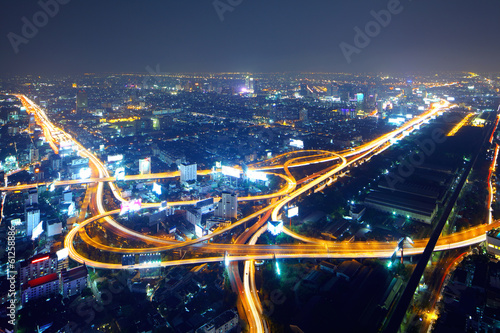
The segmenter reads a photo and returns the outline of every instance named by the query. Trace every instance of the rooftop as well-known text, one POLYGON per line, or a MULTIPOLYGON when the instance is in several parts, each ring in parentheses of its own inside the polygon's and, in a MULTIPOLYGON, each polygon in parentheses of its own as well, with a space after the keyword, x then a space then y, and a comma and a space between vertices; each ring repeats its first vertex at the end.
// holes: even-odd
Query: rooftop
POLYGON ((21 262, 21 267, 25 267, 31 264, 35 264, 41 262, 42 262, 51 258, 55 258, 57 257, 55 253, 40 253, 42 254, 38 254, 25 261, 21 262))
POLYGON ((218 316, 199 328, 200 329, 196 330, 197 333, 199 332, 200 333, 205 331, 205 328, 209 328, 214 327, 216 329, 222 326, 234 318, 238 316, 233 310, 227 310, 218 316))
POLYGON ((487 234, 490 238, 491 237, 495 238, 500 239, 500 228, 498 228, 490 230, 487 234))
POLYGON ((86 277, 88 273, 85 265, 84 265, 71 269, 67 271, 63 271, 61 274, 62 277, 64 282, 68 282, 74 280, 79 279, 83 277, 86 277))

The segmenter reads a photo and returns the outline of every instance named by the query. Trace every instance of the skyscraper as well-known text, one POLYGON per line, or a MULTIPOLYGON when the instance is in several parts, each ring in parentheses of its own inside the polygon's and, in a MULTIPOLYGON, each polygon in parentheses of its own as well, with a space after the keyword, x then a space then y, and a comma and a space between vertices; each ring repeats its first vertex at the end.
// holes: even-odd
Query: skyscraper
POLYGON ((245 80, 245 87, 248 92, 253 93, 254 91, 254 78, 247 76, 245 80))
POLYGON ((404 91, 406 98, 410 98, 413 94, 413 82, 411 80, 407 80, 406 86, 404 87, 404 91))
POLYGON ((307 84, 305 83, 301 83, 300 86, 300 95, 303 97, 305 97, 309 95, 309 88, 307 84))
POLYGON ((35 205, 30 205, 26 207, 25 213, 26 229, 26 235, 30 238, 33 234, 33 230, 40 222, 40 211, 37 204, 33 204, 35 205))
POLYGON ((309 121, 308 116, 308 110, 305 108, 304 108, 300 110, 299 115, 299 120, 302 122, 307 123, 309 121))
POLYGON ((88 98, 87 93, 83 90, 79 90, 77 94, 76 101, 76 113, 80 115, 86 113, 88 109, 88 98))

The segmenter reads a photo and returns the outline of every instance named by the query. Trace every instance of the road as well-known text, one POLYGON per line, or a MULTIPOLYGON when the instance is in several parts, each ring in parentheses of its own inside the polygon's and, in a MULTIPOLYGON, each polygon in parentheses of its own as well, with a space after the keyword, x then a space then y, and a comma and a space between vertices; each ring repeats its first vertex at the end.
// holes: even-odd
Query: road
MULTIPOLYGON (((368 160, 386 149, 396 140, 408 134, 451 105, 445 101, 432 105, 429 110, 407 122, 397 129, 358 147, 340 152, 312 151, 293 152, 280 155, 262 165, 251 166, 254 170, 265 171, 283 169, 286 175, 275 174, 284 179, 286 185, 276 193, 264 195, 238 198, 242 201, 275 199, 266 207, 237 221, 226 228, 216 230, 213 234, 204 236, 198 239, 182 242, 175 242, 141 234, 123 227, 110 216, 120 213, 118 209, 107 213, 102 203, 104 183, 108 183, 115 198, 123 202, 119 190, 114 184, 115 178, 110 176, 105 166, 96 156, 59 128, 53 125, 43 111, 26 97, 18 95, 29 112, 34 114, 52 148, 57 152, 59 143, 71 143, 82 157, 87 157, 98 177, 87 180, 57 182, 57 186, 87 183, 94 184, 95 192, 94 199, 90 203, 94 216, 81 222, 68 233, 64 242, 71 258, 92 267, 108 269, 131 269, 151 267, 151 265, 140 265, 124 266, 117 264, 99 262, 82 256, 74 248, 74 238, 79 233, 86 242, 101 250, 119 253, 134 253, 155 252, 183 248, 196 252, 202 251, 221 254, 213 257, 191 258, 158 263, 159 266, 194 265, 223 261, 227 252, 230 262, 245 261, 245 266, 243 286, 245 297, 244 307, 250 310, 249 321, 256 332, 261 332, 265 326, 260 318, 258 299, 253 278, 253 260, 305 258, 389 258, 393 253, 397 242, 333 242, 301 236, 285 229, 286 234, 308 244, 300 244, 276 246, 245 244, 246 240, 239 244, 217 244, 206 242, 215 237, 264 215, 270 215, 273 220, 278 220, 282 208, 291 201, 326 182, 332 182, 337 176, 348 168, 368 160), (124 236, 142 240, 155 246, 147 248, 117 248, 98 243, 82 231, 90 222, 104 220, 106 224, 124 236), (288 168, 328 162, 337 161, 336 165, 310 176, 297 187, 297 183, 288 168), (306 154, 291 158, 292 154, 306 154), (287 160, 282 165, 280 160, 287 160)), ((485 240, 485 232, 500 225, 498 221, 454 234, 440 238, 436 244, 435 251, 441 251, 475 244, 485 240)), ((177 172, 143 175, 128 175, 125 180, 149 180, 178 177, 177 172)), ((405 249, 406 255, 422 254, 429 239, 414 240, 414 247, 405 249)), ((28 184, 1 188, 2 191, 22 190, 38 184, 28 184)), ((253 243, 263 228, 257 229, 252 227, 253 243)), ((160 203, 143 204, 144 208, 158 208, 160 203)), ((169 205, 185 205, 197 202, 169 202, 169 205)), ((199 174, 208 175, 212 170, 200 170, 199 174)))

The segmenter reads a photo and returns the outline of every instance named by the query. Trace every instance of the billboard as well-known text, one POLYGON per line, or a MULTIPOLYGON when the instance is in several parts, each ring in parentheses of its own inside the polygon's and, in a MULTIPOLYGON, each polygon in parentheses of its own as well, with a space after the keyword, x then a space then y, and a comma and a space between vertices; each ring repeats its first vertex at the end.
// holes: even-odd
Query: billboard
POLYGON ((58 258, 59 261, 65 259, 69 256, 69 250, 68 248, 64 248, 56 252, 56 254, 58 258))
POLYGON ((159 210, 160 211, 166 210, 168 208, 168 204, 167 201, 162 201, 160 205, 159 210))
POLYGON ((247 175, 250 180, 254 181, 258 180, 262 181, 266 181, 268 180, 267 175, 266 173, 252 170, 248 170, 247 175))
POLYGON ((392 117, 394 118, 389 118, 388 121, 389 124, 398 125, 400 125, 406 122, 406 119, 403 117, 392 117))
POLYGON ((90 168, 86 167, 85 167, 81 169, 80 168, 79 175, 80 179, 89 179, 91 177, 92 171, 90 168))
POLYGON ((79 158, 81 159, 76 159, 72 160, 71 164, 72 166, 87 165, 89 164, 89 158, 79 158))
POLYGON ((279 234, 283 231, 283 221, 269 221, 268 224, 268 230, 271 234, 275 236, 279 234))
POLYGON ((116 169, 115 173, 115 177, 117 181, 126 179, 125 178, 125 169, 124 167, 120 167, 116 169))
POLYGON ((305 148, 304 147, 304 142, 302 140, 290 139, 290 146, 295 147, 301 149, 305 148))
POLYGON ((32 234, 32 238, 30 239, 34 240, 38 238, 43 232, 44 231, 43 226, 43 221, 42 221, 33 229, 32 234))
POLYGON ((139 264, 148 265, 159 265, 161 262, 161 254, 159 253, 148 253, 144 254, 139 254, 139 264))
POLYGON ((131 254, 127 255, 123 255, 122 258, 122 266, 128 266, 135 265, 135 255, 131 254))
POLYGON ((149 157, 144 159, 140 159, 139 162, 139 172, 141 175, 146 174, 150 174, 151 172, 151 165, 149 157))
POLYGON ((20 218, 15 219, 11 220, 11 225, 16 226, 22 225, 22 222, 20 218))
POLYGON ((120 215, 122 215, 129 212, 133 212, 138 211, 141 209, 142 205, 141 199, 133 199, 135 200, 125 201, 127 202, 122 202, 121 207, 120 215))
POLYGON ((296 205, 295 207, 290 207, 287 212, 287 214, 288 218, 292 218, 292 217, 300 215, 299 214, 299 209, 296 205))
POLYGON ((155 182, 153 185, 153 187, 152 191, 158 195, 161 195, 162 193, 162 189, 161 185, 160 185, 155 182))
POLYGON ((232 167, 226 166, 222 166, 222 174, 228 176, 234 177, 236 178, 240 178, 240 171, 237 169, 232 167))
POLYGON ((203 230, 200 226, 196 225, 195 226, 195 232, 197 237, 200 238, 203 236, 203 230))
POLYGON ((108 155, 107 160, 109 162, 113 162, 122 161, 123 159, 123 155, 121 154, 117 155, 108 155))

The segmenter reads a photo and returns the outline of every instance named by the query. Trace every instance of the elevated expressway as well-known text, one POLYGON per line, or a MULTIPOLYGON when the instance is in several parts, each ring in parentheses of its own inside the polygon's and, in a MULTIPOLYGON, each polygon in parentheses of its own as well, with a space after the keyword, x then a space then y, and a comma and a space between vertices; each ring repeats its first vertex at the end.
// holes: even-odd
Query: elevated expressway
MULTIPOLYGON (((52 125, 43 111, 25 96, 19 95, 28 112, 35 114, 37 122, 41 125, 48 141, 56 152, 58 142, 72 141, 81 156, 88 157, 94 172, 100 177, 81 181, 61 181, 53 184, 59 186, 86 183, 97 183, 94 198, 94 210, 97 214, 74 227, 66 236, 64 244, 73 260, 96 268, 109 269, 138 269, 152 266, 143 264, 126 266, 120 264, 104 263, 83 257, 74 247, 74 239, 77 234, 88 244, 100 250, 117 253, 142 253, 164 251, 182 248, 192 251, 219 255, 210 257, 198 257, 186 259, 165 261, 157 264, 163 267, 181 265, 197 265, 202 263, 245 261, 243 287, 239 281, 237 288, 246 292, 242 301, 245 308, 249 313, 248 318, 252 331, 262 332, 267 327, 260 317, 262 307, 255 292, 254 269, 253 261, 266 259, 320 258, 390 258, 393 254, 398 242, 333 242, 301 236, 285 228, 284 232, 305 244, 281 245, 256 245, 257 238, 265 231, 266 226, 250 231, 254 234, 249 245, 243 243, 247 240, 233 244, 217 244, 208 242, 213 238, 258 217, 259 223, 263 224, 270 214, 273 220, 280 219, 280 211, 286 204, 326 181, 331 180, 348 167, 367 160, 388 148, 394 140, 403 137, 431 118, 449 108, 450 104, 446 102, 432 105, 429 110, 407 122, 397 129, 356 148, 335 153, 324 151, 296 151, 280 155, 270 160, 250 166, 252 170, 267 171, 284 169, 285 175, 274 173, 285 180, 286 185, 277 192, 265 195, 239 198, 240 201, 273 199, 268 206, 226 227, 195 240, 180 242, 165 240, 135 232, 117 223, 111 216, 119 213, 119 210, 106 212, 102 203, 104 182, 108 183, 115 198, 123 202, 118 189, 113 183, 116 179, 110 176, 108 171, 99 159, 62 130, 52 125), (91 223, 100 220, 121 236, 143 241, 147 244, 147 248, 120 248, 101 244, 88 236, 84 228, 91 223), (337 161, 335 165, 299 181, 295 180, 289 168, 328 162, 337 161)), ((486 231, 499 226, 500 222, 494 222, 440 238, 434 251, 442 251, 472 245, 484 241, 486 231)), ((148 180, 178 177, 178 172, 128 176, 124 180, 148 180)), ((428 239, 414 240, 413 247, 405 249, 406 255, 417 255, 423 252, 428 239)), ((23 190, 40 184, 1 187, 1 191, 23 190)), ((194 205, 197 201, 183 201, 181 202, 169 202, 170 205, 194 205)), ((144 204, 144 208, 158 208, 160 203, 144 204)), ((209 175, 210 169, 197 172, 201 175, 209 175)))
MULTIPOLYGON (((166 251, 185 247, 190 249, 223 254, 228 253, 231 260, 267 259, 275 255, 278 258, 293 258, 316 257, 320 258, 391 257, 397 244, 390 242, 332 242, 304 237, 285 228, 287 234, 308 244, 272 246, 263 245, 225 244, 204 243, 214 237, 222 234, 271 210, 273 220, 279 219, 281 208, 291 201, 357 162, 362 161, 386 149, 393 139, 400 137, 403 133, 407 133, 449 107, 449 103, 445 102, 432 105, 430 109, 419 116, 412 119, 399 128, 357 148, 343 151, 338 154, 326 151, 297 151, 289 153, 297 156, 279 165, 256 166, 255 170, 271 170, 284 169, 286 175, 273 173, 286 181, 286 185, 276 193, 259 196, 238 198, 242 201, 280 198, 264 208, 235 222, 231 226, 217 230, 213 233, 194 240, 183 242, 175 242, 141 234, 124 227, 110 217, 119 211, 106 212, 102 204, 103 182, 108 182, 116 198, 121 201, 126 201, 119 195, 119 191, 113 183, 114 179, 99 159, 59 128, 53 126, 43 111, 23 95, 18 95, 29 112, 37 114, 37 122, 41 122, 45 134, 57 144, 62 140, 71 141, 78 149, 80 155, 88 158, 98 172, 99 178, 82 181, 62 181, 57 185, 98 182, 96 193, 96 203, 98 214, 84 221, 69 232, 65 240, 65 245, 70 251, 70 256, 75 260, 94 267, 115 269, 124 267, 118 264, 101 263, 82 257, 73 247, 74 238, 79 231, 91 222, 103 219, 115 229, 135 239, 139 239, 156 246, 144 248, 118 248, 100 244, 88 237, 83 236, 89 244, 105 251, 121 253, 137 253, 166 251), (297 189, 295 188, 297 183, 288 168, 327 162, 336 160, 341 161, 325 173, 297 189), (51 135, 54 131, 58 135, 51 135)), ((442 237, 435 250, 441 250, 465 246, 483 241, 487 230, 491 229, 496 223, 483 226, 479 229, 474 228, 463 233, 442 237)), ((165 262, 161 263, 162 266, 221 261, 223 256, 208 258, 199 258, 165 262)), ((145 180, 178 177, 178 172, 128 176, 125 180, 145 180)), ((426 244, 425 240, 415 240, 415 246, 404 251, 409 255, 420 254, 426 244)), ((195 204, 197 201, 183 201, 179 202, 169 202, 169 205, 184 205, 195 204)), ((158 208, 160 203, 143 204, 144 208, 158 208)), ((0 188, 0 190, 21 190, 19 186, 0 188)), ((275 161, 286 159, 287 153, 275 157, 275 161)), ((202 170, 199 174, 208 175, 211 170, 202 170)))
MULTIPOLYGON (((390 140, 399 136, 404 132, 425 121, 448 106, 445 102, 437 106, 433 106, 429 111, 407 123, 393 132, 388 133, 373 141, 363 145, 354 150, 344 151, 341 155, 329 156, 320 152, 320 158, 332 160, 341 158, 342 162, 326 173, 301 187, 291 192, 264 208, 234 223, 229 227, 217 230, 213 234, 204 236, 198 239, 184 242, 176 242, 164 240, 131 231, 112 221, 113 226, 134 238, 158 245, 153 247, 141 248, 118 248, 100 244, 86 237, 86 241, 91 245, 105 251, 120 253, 138 253, 166 251, 185 247, 192 250, 221 254, 220 256, 188 259, 174 261, 162 262, 161 266, 170 266, 182 264, 195 264, 207 262, 220 262, 225 258, 221 255, 227 253, 230 261, 259 259, 282 258, 355 258, 359 257, 370 258, 387 258, 392 255, 397 244, 393 242, 331 242, 318 239, 313 239, 298 235, 287 229, 284 230, 288 235, 309 244, 272 246, 266 245, 222 244, 204 243, 214 237, 224 233, 267 212, 272 209, 272 220, 279 219, 280 210, 284 205, 318 185, 350 165, 367 158, 386 149, 390 140)), ((435 251, 437 251, 466 246, 484 241, 486 231, 496 226, 497 222, 441 238, 435 251)), ((73 240, 77 233, 89 223, 118 213, 117 210, 112 212, 104 212, 87 220, 69 232, 64 245, 70 249, 70 254, 73 259, 94 267, 116 269, 125 268, 119 264, 101 263, 81 256, 73 247, 73 240)), ((415 247, 404 250, 407 255, 421 254, 428 240, 415 240, 415 247)), ((149 208, 158 207, 159 204, 145 204, 149 208)), ((142 266, 127 266, 127 268, 138 268, 142 266)), ((301 156, 296 159, 304 158, 309 156, 301 156)), ((113 219, 106 219, 108 223, 113 219)), ((290 179, 294 184, 295 180, 290 179)), ((97 197, 103 194, 98 193, 97 197)))

